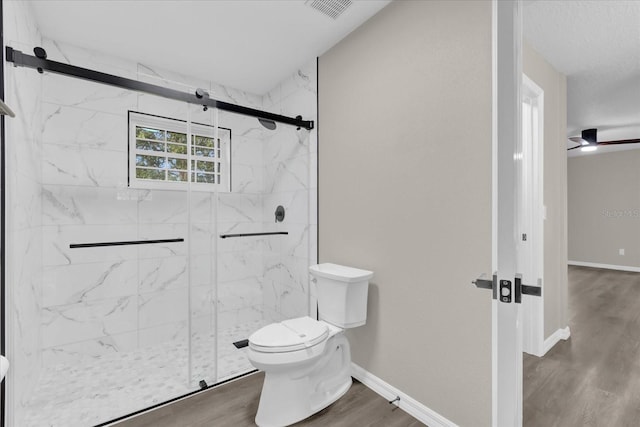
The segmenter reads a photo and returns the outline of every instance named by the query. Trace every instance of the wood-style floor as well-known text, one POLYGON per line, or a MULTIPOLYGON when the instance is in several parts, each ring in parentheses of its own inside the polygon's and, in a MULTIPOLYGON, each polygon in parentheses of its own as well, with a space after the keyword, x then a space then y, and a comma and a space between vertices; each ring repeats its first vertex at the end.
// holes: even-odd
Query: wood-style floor
MULTIPOLYGON (((640 273, 580 267, 569 267, 569 325, 571 329, 571 339, 560 342, 542 358, 524 354, 524 427, 640 427, 640 273)), ((116 427, 172 427, 253 426, 264 374, 258 373, 125 421, 118 423, 116 427)), ((423 426, 423 424, 392 405, 359 382, 355 381, 349 392, 334 404, 295 426, 394 427, 423 426)))
MULTIPOLYGON (((257 410, 264 374, 258 373, 252 375, 193 396, 158 409, 118 423, 114 427, 233 427, 255 426, 254 419, 257 410)), ((394 406, 356 380, 344 396, 332 405, 309 418, 294 425, 298 427, 327 427, 416 427, 424 425, 400 409, 394 406)))
POLYGON ((578 426, 635 427, 640 426, 640 273, 580 267, 569 267, 569 324, 572 337, 566 341, 561 341, 542 358, 524 354, 524 427, 569 427, 578 426))

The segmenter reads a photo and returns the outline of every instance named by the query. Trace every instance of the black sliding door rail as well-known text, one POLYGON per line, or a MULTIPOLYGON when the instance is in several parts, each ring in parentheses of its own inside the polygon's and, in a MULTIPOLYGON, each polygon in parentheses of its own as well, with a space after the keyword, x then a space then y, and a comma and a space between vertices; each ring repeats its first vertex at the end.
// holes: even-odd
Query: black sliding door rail
POLYGON ((314 121, 307 121, 298 116, 294 118, 225 102, 205 97, 199 97, 193 94, 127 78, 117 76, 93 70, 41 58, 26 54, 7 46, 6 51, 6 60, 20 66, 36 69, 40 72, 44 70, 63 75, 70 76, 131 90, 137 91, 198 105, 210 107, 245 115, 274 121, 310 130, 314 128, 314 121))
POLYGON ((277 235, 288 235, 288 232, 263 232, 261 233, 252 233, 230 234, 222 234, 221 233, 220 238, 222 238, 245 237, 254 236, 277 235))
POLYGON ((176 238, 174 239, 145 240, 127 241, 103 242, 89 243, 71 244, 68 246, 72 249, 79 248, 99 247, 112 246, 141 245, 146 244, 171 243, 180 242, 184 242, 184 238, 176 238))

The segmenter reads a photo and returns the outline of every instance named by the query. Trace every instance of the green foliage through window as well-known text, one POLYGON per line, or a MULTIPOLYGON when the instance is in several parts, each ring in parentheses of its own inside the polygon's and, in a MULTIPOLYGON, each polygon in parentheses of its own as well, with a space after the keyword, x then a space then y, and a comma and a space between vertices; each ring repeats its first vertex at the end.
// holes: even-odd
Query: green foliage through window
MULTIPOLYGON (((135 179, 152 182, 188 182, 190 176, 192 182, 208 184, 221 184, 224 171, 221 144, 220 138, 216 141, 212 135, 204 135, 193 132, 189 142, 186 131, 186 124, 175 120, 158 118, 147 118, 146 114, 132 113, 132 126, 134 126, 132 133, 135 137, 135 142, 131 142, 131 150, 135 150, 132 154, 131 160, 134 164, 135 174, 135 179), (185 132, 176 131, 184 124, 185 132), (162 123, 167 122, 166 129, 162 123)), ((206 133, 209 129, 199 125, 200 130, 206 133)))

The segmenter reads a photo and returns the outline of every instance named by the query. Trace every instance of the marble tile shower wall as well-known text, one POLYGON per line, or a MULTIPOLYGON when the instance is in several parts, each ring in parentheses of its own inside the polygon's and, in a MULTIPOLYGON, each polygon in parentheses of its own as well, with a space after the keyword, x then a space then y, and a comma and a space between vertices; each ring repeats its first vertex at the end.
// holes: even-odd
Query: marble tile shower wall
MULTIPOLYGON (((309 312, 307 265, 315 261, 315 249, 309 249, 316 236, 309 203, 309 190, 313 193, 315 172, 308 170, 315 154, 315 132, 298 131, 283 124, 276 133, 265 130, 255 119, 219 112, 219 125, 232 129, 232 193, 194 193, 189 201, 185 192, 127 189, 127 110, 131 110, 213 124, 211 111, 148 95, 46 73, 43 86, 42 125, 42 260, 45 275, 42 290, 42 358, 45 366, 151 345, 173 339, 186 340, 190 320, 192 333, 210 333, 215 325, 214 300, 218 301, 218 329, 256 320, 269 321, 309 312), (187 259, 187 248, 183 242, 160 245, 69 249, 69 243, 185 237, 191 234, 191 259, 187 259), (218 239, 220 233, 261 231, 286 228, 290 235, 264 238, 218 239), (284 224, 273 224, 273 214, 276 204, 284 204, 288 215, 284 224), (211 286, 214 273, 218 278, 217 290, 211 286)), ((209 88, 211 97, 256 108, 267 108, 277 112, 315 118, 315 65, 299 72, 263 98, 202 81, 105 56, 45 39, 44 45, 51 59, 184 90, 200 87, 209 88)))
MULTIPOLYGON (((6 295, 8 303, 3 309, 7 310, 6 321, 8 349, 7 356, 12 363, 6 382, 9 392, 7 396, 8 422, 14 416, 13 407, 24 405, 35 386, 40 373, 41 359, 40 342, 42 335, 40 328, 42 297, 42 260, 40 239, 42 232, 41 213, 42 209, 40 196, 42 177, 39 165, 42 151, 40 133, 41 123, 42 77, 32 71, 5 66, 5 100, 16 114, 15 118, 6 118, 6 163, 8 170, 6 177, 7 206, 6 231, 6 295)), ((3 31, 6 44, 21 48, 40 44, 42 38, 34 25, 29 4, 25 2, 4 2, 4 14, 3 31)))
MULTIPOLYGON (((309 131, 288 126, 279 126, 275 132, 268 135, 264 145, 265 181, 264 209, 265 227, 274 227, 275 206, 282 205, 287 213, 283 222, 276 225, 276 229, 290 232, 288 236, 278 237, 277 245, 265 253, 265 266, 263 299, 266 316, 271 321, 306 315, 315 316, 316 310, 315 290, 311 285, 308 266, 317 263, 317 166, 317 129, 309 131)), ((301 115, 317 122, 317 69, 315 59, 299 69, 291 76, 263 97, 265 108, 279 114, 290 115, 301 115)))

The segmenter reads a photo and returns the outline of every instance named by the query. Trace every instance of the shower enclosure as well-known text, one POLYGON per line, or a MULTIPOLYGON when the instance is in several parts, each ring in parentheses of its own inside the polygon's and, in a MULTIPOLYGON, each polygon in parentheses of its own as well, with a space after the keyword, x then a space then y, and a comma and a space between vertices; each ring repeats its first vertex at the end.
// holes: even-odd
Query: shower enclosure
POLYGON ((98 425, 252 371, 240 342, 264 324, 296 316, 315 315, 315 300, 310 289, 308 267, 315 262, 315 131, 283 123, 258 121, 257 117, 208 106, 206 97, 292 117, 299 115, 315 121, 315 63, 299 71, 263 97, 250 95, 215 84, 42 39, 36 29, 24 34, 17 29, 5 44, 30 55, 34 46, 44 46, 50 59, 190 94, 197 94, 202 104, 179 101, 162 96, 25 67, 8 67, 5 74, 6 100, 18 117, 6 120, 6 230, 5 314, 6 352, 12 364, 6 384, 6 426, 77 426, 98 425), (284 207, 284 220, 276 221, 276 207, 284 207))

